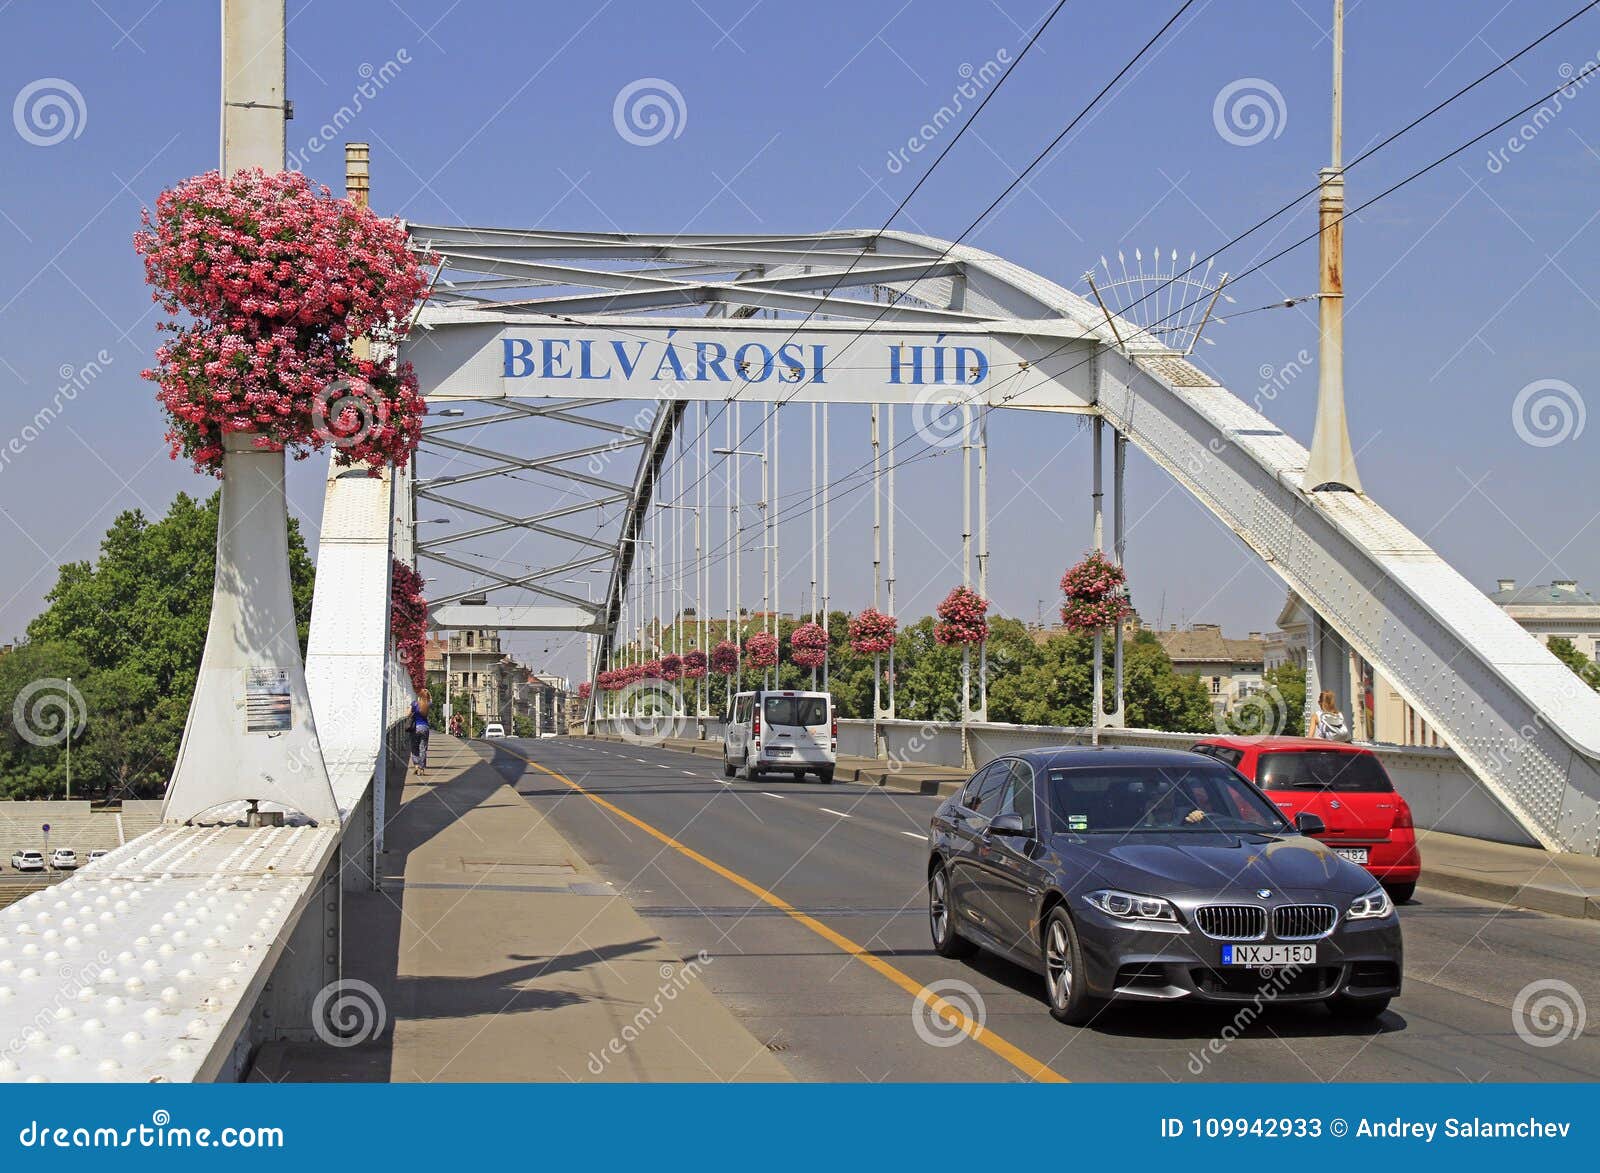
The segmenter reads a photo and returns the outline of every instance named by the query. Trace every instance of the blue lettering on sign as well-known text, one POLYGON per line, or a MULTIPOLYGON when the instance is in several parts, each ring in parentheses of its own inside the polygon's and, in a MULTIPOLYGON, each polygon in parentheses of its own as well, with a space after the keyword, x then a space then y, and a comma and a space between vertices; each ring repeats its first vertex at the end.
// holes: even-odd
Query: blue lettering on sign
MULTIPOLYGON (((776 347, 754 339, 739 345, 730 355, 727 344, 714 340, 673 341, 678 329, 669 331, 660 345, 660 354, 648 378, 651 382, 769 381, 826 383, 827 345, 786 342, 776 347), (685 354, 693 346, 693 367, 685 362, 685 354)), ((645 371, 646 340, 502 337, 502 376, 507 379, 536 378, 558 380, 610 381, 616 376, 627 382, 645 371)), ((888 346, 888 383, 892 385, 972 385, 984 382, 990 373, 990 361, 980 347, 942 345, 942 335, 935 343, 899 343, 888 346)))
POLYGON ((502 340, 503 352, 503 378, 519 378, 529 376, 533 371, 533 364, 530 358, 533 348, 532 341, 524 338, 506 338, 502 340))
POLYGON ((565 365, 569 361, 564 349, 570 345, 570 340, 545 338, 542 342, 542 362, 541 377, 547 379, 565 379, 571 377, 571 371, 565 365), (563 365, 559 370, 555 367, 558 359, 563 365), (562 348, 562 352, 558 357, 556 347, 562 348))
POLYGON ((709 369, 719 381, 729 381, 729 377, 722 365, 726 360, 726 349, 722 344, 715 342, 696 342, 695 346, 696 352, 696 381, 707 381, 709 369), (709 357, 714 351, 714 357, 709 357))
POLYGON ((968 385, 983 382, 989 373, 989 361, 982 351, 972 346, 913 345, 901 343, 889 345, 889 383, 916 385, 968 385))

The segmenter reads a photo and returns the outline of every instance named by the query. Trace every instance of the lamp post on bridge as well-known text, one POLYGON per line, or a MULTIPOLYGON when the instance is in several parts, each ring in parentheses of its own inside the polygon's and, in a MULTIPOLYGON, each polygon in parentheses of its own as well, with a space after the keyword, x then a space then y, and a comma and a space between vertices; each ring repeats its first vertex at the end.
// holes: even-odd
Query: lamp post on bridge
POLYGON ((1319 224, 1319 377, 1316 421, 1303 484, 1305 491, 1362 491, 1349 436, 1344 396, 1343 367, 1343 261, 1344 177, 1342 165, 1342 73, 1344 0, 1334 0, 1331 161, 1320 173, 1319 224))

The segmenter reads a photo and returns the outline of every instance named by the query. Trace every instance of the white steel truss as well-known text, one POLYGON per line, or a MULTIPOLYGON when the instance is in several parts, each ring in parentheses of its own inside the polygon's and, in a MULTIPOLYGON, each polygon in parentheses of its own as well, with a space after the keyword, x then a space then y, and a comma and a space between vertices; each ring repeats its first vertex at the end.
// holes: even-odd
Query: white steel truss
POLYGON ((477 400, 486 414, 427 429, 424 450, 488 463, 418 482, 418 499, 460 505, 442 489, 536 472, 590 492, 584 504, 527 514, 478 503, 465 511, 496 523, 419 540, 422 555, 455 566, 473 566, 448 550, 515 528, 570 542, 573 551, 518 574, 472 568, 496 588, 519 589, 575 607, 583 601, 548 580, 603 560, 610 566, 606 598, 585 609, 603 636, 595 667, 606 663, 655 483, 688 401, 915 403, 935 393, 973 405, 1100 415, 1226 523, 1444 738, 1523 827, 1546 846, 1600 853, 1600 699, 1416 536, 1364 494, 1304 492, 1305 448, 1153 335, 1055 283, 981 250, 907 233, 854 231, 769 236, 584 233, 410 225, 413 240, 444 261, 434 293, 404 349, 435 409, 477 400), (531 417, 600 429, 607 444, 512 454, 441 434, 531 417), (621 443, 641 449, 629 481, 569 467, 621 443), (549 523, 588 508, 608 512, 594 536, 549 523), (600 422, 599 409, 623 410, 647 405, 650 419, 600 422))

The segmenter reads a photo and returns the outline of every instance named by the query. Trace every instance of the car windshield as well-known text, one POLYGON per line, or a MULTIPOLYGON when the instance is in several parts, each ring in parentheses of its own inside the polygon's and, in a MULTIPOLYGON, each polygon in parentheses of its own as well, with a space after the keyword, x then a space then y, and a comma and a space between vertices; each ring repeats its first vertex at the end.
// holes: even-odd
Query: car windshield
POLYGON ((764 699, 763 718, 769 725, 796 726, 821 726, 829 723, 827 699, 822 697, 797 697, 769 696, 764 699))
POLYGON ((1048 771, 1047 799, 1054 829, 1080 834, 1161 831, 1215 831, 1277 833, 1288 827, 1273 805, 1237 773, 1212 761, 1191 765, 1158 767, 1136 766, 1061 768, 1048 771))
POLYGON ((1371 754, 1313 750, 1296 752, 1273 752, 1262 755, 1257 770, 1257 782, 1264 789, 1323 789, 1342 792, 1392 793, 1392 784, 1378 759, 1371 754))

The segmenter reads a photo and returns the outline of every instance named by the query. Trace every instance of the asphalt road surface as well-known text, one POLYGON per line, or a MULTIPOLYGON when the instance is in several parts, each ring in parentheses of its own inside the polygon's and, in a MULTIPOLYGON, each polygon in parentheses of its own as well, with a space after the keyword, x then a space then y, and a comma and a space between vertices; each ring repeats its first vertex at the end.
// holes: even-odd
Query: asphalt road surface
POLYGON ((925 905, 926 828, 937 799, 854 784, 723 780, 717 759, 652 747, 569 739, 492 742, 495 768, 686 958, 704 950, 713 960, 699 971, 709 986, 799 1079, 855 1081, 1006 1081, 1053 1074, 1073 1081, 1519 1081, 1600 1079, 1600 1021, 1573 1037, 1577 1016, 1600 1007, 1600 924, 1540 914, 1424 889, 1401 912, 1406 947, 1404 992, 1376 1024, 1338 1023, 1319 1007, 1271 1006, 1235 1030, 1236 1009, 1158 1004, 1108 1010, 1086 1029, 1061 1026, 1046 1011, 1042 978, 995 958, 949 961, 931 952, 925 905), (913 994, 927 986, 985 1027, 977 1040, 937 1019, 913 994))

